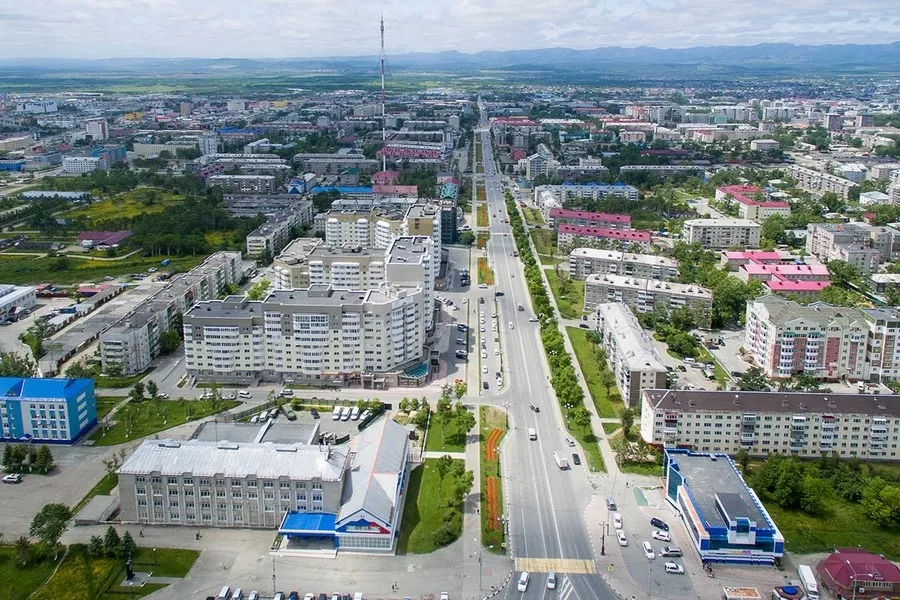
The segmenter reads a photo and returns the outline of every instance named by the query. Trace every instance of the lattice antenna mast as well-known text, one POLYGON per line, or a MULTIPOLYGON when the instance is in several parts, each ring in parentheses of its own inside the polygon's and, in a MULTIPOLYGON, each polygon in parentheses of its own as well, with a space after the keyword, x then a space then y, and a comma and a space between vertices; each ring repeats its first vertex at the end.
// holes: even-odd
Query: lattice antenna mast
POLYGON ((386 171, 386 157, 384 150, 386 139, 386 116, 385 93, 385 58, 384 35, 384 29, 383 12, 380 21, 380 60, 381 82, 381 96, 382 130, 382 170, 386 171))

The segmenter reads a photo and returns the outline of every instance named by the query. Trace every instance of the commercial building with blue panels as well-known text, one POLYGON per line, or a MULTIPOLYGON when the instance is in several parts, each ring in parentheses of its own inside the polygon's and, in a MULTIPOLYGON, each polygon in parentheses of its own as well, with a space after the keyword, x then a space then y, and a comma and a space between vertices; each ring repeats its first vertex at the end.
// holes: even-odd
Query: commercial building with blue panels
POLYGON ((0 441, 29 441, 45 443, 72 444, 97 423, 96 402, 93 379, 47 378, 20 378, 0 377, 0 441))
POLYGON ((747 486, 730 457, 725 454, 696 453, 680 449, 668 449, 665 456, 665 487, 666 499, 677 508, 695 547, 704 562, 770 565, 784 554, 784 538, 754 491, 747 486))

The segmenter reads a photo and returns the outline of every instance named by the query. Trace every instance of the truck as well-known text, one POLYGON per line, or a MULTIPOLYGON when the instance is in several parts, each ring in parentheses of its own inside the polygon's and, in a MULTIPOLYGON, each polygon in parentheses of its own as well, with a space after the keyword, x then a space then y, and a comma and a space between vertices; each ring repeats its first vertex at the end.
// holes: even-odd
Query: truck
POLYGON ((798 574, 803 587, 809 600, 819 600, 819 595, 817 582, 815 578, 813 570, 810 566, 802 564, 798 566, 798 574))
POLYGON ((554 452, 553 457, 558 467, 562 470, 569 469, 569 464, 568 459, 559 452, 554 452))

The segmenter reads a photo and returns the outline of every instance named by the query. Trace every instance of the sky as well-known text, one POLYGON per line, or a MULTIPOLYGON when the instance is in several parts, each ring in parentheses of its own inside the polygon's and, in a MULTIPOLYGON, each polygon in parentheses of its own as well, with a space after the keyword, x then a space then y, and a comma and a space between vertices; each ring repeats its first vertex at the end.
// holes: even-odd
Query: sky
POLYGON ((384 0, 380 2, 349 0, 29 0, 3 3, 0 13, 0 55, 4 58, 230 57, 271 58, 370 55, 378 53, 378 13, 384 11, 387 55, 411 52, 505 50, 562 47, 583 49, 609 46, 675 48, 717 45, 751 45, 766 42, 805 44, 844 43, 876 44, 900 41, 900 0, 807 1, 768 0, 384 0))

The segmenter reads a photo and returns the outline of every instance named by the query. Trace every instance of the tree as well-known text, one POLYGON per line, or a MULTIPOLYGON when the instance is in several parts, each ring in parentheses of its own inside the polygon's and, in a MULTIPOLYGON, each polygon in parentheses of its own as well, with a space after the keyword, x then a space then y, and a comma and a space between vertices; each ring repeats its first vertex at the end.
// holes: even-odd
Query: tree
POLYGON ((178 329, 174 328, 169 328, 162 336, 160 340, 160 354, 165 355, 170 354, 179 348, 182 342, 182 339, 178 329))
POLYGON ((750 460, 750 455, 745 449, 741 448, 735 455, 734 458, 735 462, 741 467, 741 471, 745 478, 747 477, 749 464, 750 460))
POLYGON ((696 339, 686 332, 675 332, 674 334, 667 336, 666 341, 671 351, 676 354, 683 357, 695 357, 698 353, 696 348, 697 344, 696 339))
POLYGON ((152 400, 156 400, 158 395, 158 386, 154 380, 149 380, 146 385, 147 392, 152 400))
POLYGON ((88 544, 87 551, 90 557, 98 558, 102 556, 104 552, 103 541, 101 537, 97 535, 93 535, 90 539, 88 544))
POLYGON ((454 396, 456 397, 457 401, 467 394, 467 385, 465 381, 456 381, 454 385, 454 396))
POLYGON ((450 456, 445 454, 437 459, 436 464, 436 469, 438 473, 440 484, 442 486, 445 478, 449 472, 453 464, 453 460, 450 456))
POLYGON ((121 544, 121 555, 126 558, 130 558, 133 557, 137 550, 137 545, 134 540, 130 532, 126 531, 122 537, 121 544))
POLYGON ((403 397, 400 401, 398 405, 399 410, 402 412, 406 413, 410 412, 409 405, 409 400, 407 397, 403 397))
POLYGON ((51 503, 44 506, 33 519, 28 533, 37 539, 48 549, 52 548, 54 552, 54 562, 56 558, 58 541, 72 516, 71 510, 65 504, 51 503))
POLYGON ((30 559, 31 543, 28 538, 24 536, 20 536, 15 543, 17 562, 22 566, 26 566, 30 559))
POLYGON ((610 395, 610 390, 616 385, 616 381, 615 377, 611 371, 607 367, 606 369, 604 363, 599 376, 599 381, 600 385, 604 388, 607 399, 610 395))
POLYGON ((800 508, 805 512, 812 515, 822 515, 826 509, 828 499, 832 491, 828 482, 812 473, 807 472, 802 480, 801 487, 800 508))
POLYGON ((586 432, 590 426, 591 422, 591 414, 585 407, 581 406, 572 410, 570 414, 571 416, 573 425, 586 432))
POLYGON ((14 352, 0 353, 0 376, 7 377, 34 377, 36 370, 35 364, 28 356, 20 355, 14 352))
POLYGON ((271 283, 265 278, 263 278, 251 287, 247 294, 247 299, 253 301, 258 300, 262 300, 271 283))
POLYGON ((129 396, 132 402, 139 403, 144 400, 144 395, 145 387, 143 383, 137 381, 133 387, 129 394, 129 396))
POLYGON ((445 389, 437 403, 434 417, 441 430, 442 446, 445 444, 445 428, 452 417, 452 405, 448 390, 445 389))
POLYGON ((40 472, 47 473, 54 468, 53 456, 49 447, 45 444, 40 446, 37 453, 34 465, 40 472))
POLYGON ((783 508, 796 508, 800 503, 802 491, 802 469, 796 460, 792 458, 788 458, 780 463, 778 475, 773 492, 773 496, 776 502, 783 508))
POLYGON ((476 425, 476 420, 474 414, 470 411, 461 403, 457 403, 454 409, 453 419, 455 424, 456 432, 464 436, 468 434, 476 425))
POLYGON ((737 383, 738 389, 742 391, 769 391, 771 388, 771 382, 764 374, 760 368, 756 367, 750 367, 739 379, 737 383))
POLYGON ((630 439, 632 427, 634 426, 635 413, 634 409, 630 407, 624 407, 620 412, 620 420, 623 430, 624 438, 630 439))
POLYGON ((858 268, 851 264, 841 260, 833 260, 826 263, 828 268, 832 285, 845 287, 848 284, 858 280, 861 277, 858 268))
POLYGON ((107 530, 103 541, 104 553, 108 556, 117 556, 121 549, 121 540, 115 528, 111 524, 107 530))
POLYGON ((3 451, 2 464, 4 471, 9 472, 14 472, 18 469, 14 469, 15 465, 13 447, 11 444, 6 444, 3 451))
POLYGON ((420 430, 424 431, 428 423, 430 412, 430 408, 427 402, 422 404, 420 408, 416 409, 416 413, 412 420, 413 424, 420 430))
POLYGON ((466 231, 459 233, 459 244, 469 246, 473 245, 475 241, 475 234, 470 231, 466 231))
POLYGON ((461 474, 456 476, 454 480, 453 498, 458 505, 463 502, 465 498, 470 492, 473 486, 474 480, 474 475, 473 471, 465 471, 461 474))
POLYGON ((68 378, 90 378, 93 374, 86 366, 83 362, 72 363, 67 369, 65 373, 68 378))

